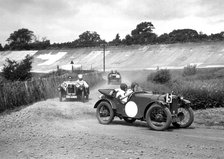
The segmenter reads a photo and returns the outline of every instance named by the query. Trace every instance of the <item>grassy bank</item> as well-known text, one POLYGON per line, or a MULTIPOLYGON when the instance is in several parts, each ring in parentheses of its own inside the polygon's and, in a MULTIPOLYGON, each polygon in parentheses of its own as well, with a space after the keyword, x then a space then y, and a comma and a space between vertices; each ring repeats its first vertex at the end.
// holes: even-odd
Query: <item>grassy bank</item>
POLYGON ((224 68, 209 68, 207 69, 197 69, 197 73, 193 75, 189 76, 183 76, 183 70, 170 70, 171 76, 171 80, 168 82, 163 84, 159 84, 146 79, 148 75, 149 76, 152 71, 148 71, 147 74, 144 70, 142 76, 143 78, 144 76, 144 81, 141 77, 141 80, 137 80, 144 89, 149 90, 153 92, 160 93, 165 93, 173 91, 175 95, 176 94, 184 96, 184 97, 192 102, 192 108, 196 110, 199 109, 216 108, 220 107, 224 107, 224 68))

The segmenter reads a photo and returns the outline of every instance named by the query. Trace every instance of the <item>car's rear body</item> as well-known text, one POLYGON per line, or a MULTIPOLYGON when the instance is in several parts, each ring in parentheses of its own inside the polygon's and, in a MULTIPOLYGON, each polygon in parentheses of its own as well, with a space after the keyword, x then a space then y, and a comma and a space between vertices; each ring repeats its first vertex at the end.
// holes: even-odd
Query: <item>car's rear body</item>
POLYGON ((112 73, 108 74, 108 84, 121 84, 121 75, 118 73, 112 73))

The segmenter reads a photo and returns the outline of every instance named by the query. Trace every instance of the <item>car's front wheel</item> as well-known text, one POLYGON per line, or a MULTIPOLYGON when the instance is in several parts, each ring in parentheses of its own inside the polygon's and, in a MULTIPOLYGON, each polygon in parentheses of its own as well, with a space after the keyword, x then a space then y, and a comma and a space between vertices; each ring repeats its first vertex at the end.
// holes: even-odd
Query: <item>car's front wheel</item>
POLYGON ((162 106, 158 104, 154 104, 147 110, 146 117, 146 121, 148 125, 151 129, 161 131, 167 129, 170 125, 172 121, 172 118, 171 113, 168 108, 162 106))
POLYGON ((99 122, 99 123, 103 124, 107 124, 111 123, 114 118, 114 112, 111 105, 107 102, 102 101, 102 102, 99 103, 96 110, 96 116, 99 122))
POLYGON ((59 101, 62 102, 62 93, 63 92, 59 91, 59 101))
POLYGON ((188 127, 193 123, 194 119, 194 114, 192 108, 188 107, 190 108, 185 108, 182 107, 178 108, 178 113, 177 115, 180 120, 181 121, 175 122, 172 123, 174 127, 181 128, 186 128, 188 127))

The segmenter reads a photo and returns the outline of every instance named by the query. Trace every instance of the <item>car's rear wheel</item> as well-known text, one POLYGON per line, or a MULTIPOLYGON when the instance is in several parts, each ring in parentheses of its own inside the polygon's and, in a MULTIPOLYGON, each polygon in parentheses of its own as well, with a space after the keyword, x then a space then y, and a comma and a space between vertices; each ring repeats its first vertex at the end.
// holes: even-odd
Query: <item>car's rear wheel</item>
POLYGON ((114 112, 110 104, 107 102, 102 101, 102 102, 99 103, 97 107, 96 114, 97 120, 98 118, 99 123, 103 124, 107 124, 111 123, 114 118, 114 112))
POLYGON ((85 102, 85 98, 84 91, 82 91, 81 96, 81 101, 84 103, 85 102))
POLYGON ((167 129, 170 125, 172 121, 172 117, 170 112, 169 109, 158 104, 153 104, 148 110, 146 114, 146 121, 148 125, 151 129, 161 131, 167 129))
POLYGON ((132 118, 124 117, 123 119, 128 123, 132 123, 136 121, 136 119, 132 118))
POLYGON ((59 101, 62 102, 62 93, 63 92, 59 91, 59 101))
POLYGON ((193 123, 194 119, 194 114, 192 108, 188 107, 190 108, 185 108, 182 107, 178 108, 178 113, 177 115, 180 120, 181 121, 175 122, 172 123, 174 127, 181 128, 186 128, 188 127, 193 123))

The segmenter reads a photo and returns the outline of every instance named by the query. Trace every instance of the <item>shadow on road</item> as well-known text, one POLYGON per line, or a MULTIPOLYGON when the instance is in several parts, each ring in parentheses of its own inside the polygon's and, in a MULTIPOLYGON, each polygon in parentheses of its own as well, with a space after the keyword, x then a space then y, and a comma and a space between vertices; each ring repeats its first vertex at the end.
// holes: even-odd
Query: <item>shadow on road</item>
MULTIPOLYGON (((136 121, 133 123, 128 123, 123 120, 115 120, 110 124, 115 125, 130 126, 138 127, 142 128, 146 128, 151 130, 153 131, 155 130, 150 129, 145 121, 136 121)), ((195 129, 195 127, 181 128, 177 128, 171 125, 167 130, 164 131, 168 131, 171 132, 175 130, 182 129, 182 130, 185 129, 195 129)))

